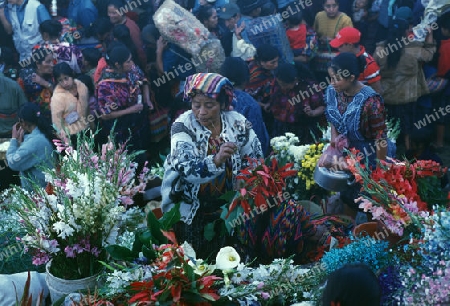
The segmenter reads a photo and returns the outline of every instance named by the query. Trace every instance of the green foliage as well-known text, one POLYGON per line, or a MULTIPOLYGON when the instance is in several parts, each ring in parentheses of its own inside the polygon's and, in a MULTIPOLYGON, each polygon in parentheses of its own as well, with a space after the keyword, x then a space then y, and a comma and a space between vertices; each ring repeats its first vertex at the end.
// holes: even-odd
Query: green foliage
POLYGON ((418 189, 418 193, 421 199, 428 204, 428 208, 431 209, 433 205, 445 206, 449 202, 447 198, 447 194, 442 190, 441 185, 441 180, 436 176, 430 176, 426 177, 417 179, 418 189))
POLYGON ((152 211, 150 211, 147 216, 147 228, 140 229, 136 232, 135 239, 131 250, 125 247, 117 245, 111 245, 106 248, 106 250, 114 260, 125 261, 133 261, 134 259, 139 257, 139 253, 142 252, 144 257, 145 257, 149 260, 156 260, 157 254, 152 245, 159 245, 168 243, 167 238, 163 235, 162 231, 169 231, 173 226, 176 223, 181 219, 181 215, 179 211, 180 204, 176 204, 170 211, 166 213, 158 220, 152 211))

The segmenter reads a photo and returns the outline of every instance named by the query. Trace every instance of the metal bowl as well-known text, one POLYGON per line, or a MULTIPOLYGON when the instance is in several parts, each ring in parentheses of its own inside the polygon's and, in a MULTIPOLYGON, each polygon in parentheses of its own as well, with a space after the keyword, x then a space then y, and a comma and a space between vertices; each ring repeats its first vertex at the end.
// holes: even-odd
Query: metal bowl
POLYGON ((340 171, 333 171, 329 169, 324 167, 318 167, 317 165, 314 174, 314 181, 321 187, 327 190, 331 191, 335 191, 337 192, 345 190, 350 186, 354 184, 354 180, 348 172, 340 171))

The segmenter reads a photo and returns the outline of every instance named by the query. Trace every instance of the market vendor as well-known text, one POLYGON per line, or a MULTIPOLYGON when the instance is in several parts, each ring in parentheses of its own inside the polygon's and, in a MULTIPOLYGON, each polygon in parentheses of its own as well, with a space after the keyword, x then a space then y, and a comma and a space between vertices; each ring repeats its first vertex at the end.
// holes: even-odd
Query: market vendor
POLYGON ((247 157, 260 159, 263 155, 260 142, 247 120, 237 112, 228 110, 234 98, 233 87, 228 79, 218 74, 208 73, 199 73, 188 77, 184 89, 184 98, 192 103, 192 109, 181 115, 174 123, 171 130, 171 151, 164 164, 165 172, 162 185, 162 202, 161 206, 163 213, 167 213, 176 203, 180 203, 181 222, 177 223, 174 228, 177 240, 181 242, 188 241, 196 251, 198 258, 206 258, 217 253, 219 249, 227 244, 227 237, 219 237, 221 227, 225 223, 220 219, 221 208, 226 202, 218 198, 228 191, 232 190, 238 173, 240 169, 248 166, 247 157), (214 229, 215 235, 212 241, 207 241, 204 236, 205 226, 215 221, 214 229))

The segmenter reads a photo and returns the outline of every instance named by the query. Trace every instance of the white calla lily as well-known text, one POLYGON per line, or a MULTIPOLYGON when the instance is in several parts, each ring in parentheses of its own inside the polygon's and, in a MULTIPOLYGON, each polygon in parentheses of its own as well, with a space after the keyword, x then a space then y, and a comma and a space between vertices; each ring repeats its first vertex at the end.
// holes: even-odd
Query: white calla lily
POLYGON ((236 250, 232 247, 226 246, 228 247, 221 248, 216 257, 216 268, 221 270, 224 271, 229 271, 235 268, 239 265, 240 261, 241 260, 239 255, 236 250))

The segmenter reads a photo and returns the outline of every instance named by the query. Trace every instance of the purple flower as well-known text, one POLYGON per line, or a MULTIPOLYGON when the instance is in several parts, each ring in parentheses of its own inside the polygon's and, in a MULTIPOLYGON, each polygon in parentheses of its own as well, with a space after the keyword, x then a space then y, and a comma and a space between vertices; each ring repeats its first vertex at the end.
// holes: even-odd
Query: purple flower
POLYGON ((78 244, 74 244, 73 247, 73 251, 77 253, 82 253, 84 251, 82 247, 78 244))
POLYGON ((75 258, 76 256, 76 254, 74 248, 72 248, 68 246, 64 249, 64 250, 66 254, 66 257, 71 258, 75 258))
POLYGON ((96 247, 95 247, 91 249, 91 253, 96 257, 98 257, 100 253, 100 250, 96 247))
POLYGON ((37 266, 40 265, 47 263, 50 259, 48 255, 48 254, 39 251, 39 253, 33 257, 32 263, 37 266))

